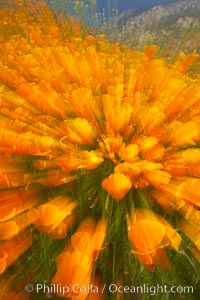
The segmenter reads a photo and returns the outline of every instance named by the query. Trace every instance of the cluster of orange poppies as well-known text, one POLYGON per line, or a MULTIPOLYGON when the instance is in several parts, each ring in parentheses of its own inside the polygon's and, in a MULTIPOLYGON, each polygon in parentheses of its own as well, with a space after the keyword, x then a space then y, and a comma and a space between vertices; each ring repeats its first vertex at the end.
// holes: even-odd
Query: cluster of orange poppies
MULTIPOLYGON (((32 224, 42 234, 47 234, 54 239, 66 239, 69 243, 57 259, 57 269, 52 282, 70 286, 74 283, 87 284, 93 280, 93 274, 106 234, 106 220, 112 212, 108 212, 109 202, 115 201, 119 204, 131 199, 131 212, 127 205, 127 234, 132 246, 132 252, 137 260, 148 268, 157 264, 168 270, 170 264, 164 248, 178 250, 182 239, 180 235, 166 219, 153 212, 156 202, 173 219, 174 210, 181 216, 178 226, 191 241, 190 250, 199 261, 200 255, 200 213, 198 209, 200 205, 200 75, 187 72, 191 65, 198 60, 198 54, 194 52, 186 55, 182 53, 176 61, 170 63, 164 58, 155 57, 159 48, 154 45, 145 47, 143 52, 132 50, 122 45, 109 43, 104 35, 93 36, 82 32, 78 24, 73 18, 59 14, 55 17, 53 13, 44 2, 32 0, 6 1, 0 8, 0 141, 0 240, 0 273, 5 274, 1 282, 9 275, 9 266, 15 263, 22 254, 32 246, 32 234, 29 229, 32 224), (89 200, 86 218, 80 212, 82 203, 80 197, 84 197, 82 188, 86 182, 90 182, 91 175, 91 189, 106 199, 101 205, 94 209, 95 219, 100 218, 97 222, 93 220, 89 200), (134 194, 144 191, 150 197, 145 206, 135 209, 134 194), (55 195, 50 197, 44 196, 45 192, 56 189, 55 195), (69 230, 79 223, 78 229, 70 236, 69 230), (74 198, 74 190, 79 191, 79 199, 74 198), (60 185, 62 192, 58 195, 60 185), (62 193, 65 186, 66 194, 62 193)), ((13 284, 2 288, 1 300, 15 299, 13 284)), ((86 299, 87 295, 75 295, 71 292, 68 296, 72 299, 86 299)), ((107 235, 112 236, 112 227, 107 226, 107 235)), ((26 299, 31 296, 26 293, 19 299, 26 299)))

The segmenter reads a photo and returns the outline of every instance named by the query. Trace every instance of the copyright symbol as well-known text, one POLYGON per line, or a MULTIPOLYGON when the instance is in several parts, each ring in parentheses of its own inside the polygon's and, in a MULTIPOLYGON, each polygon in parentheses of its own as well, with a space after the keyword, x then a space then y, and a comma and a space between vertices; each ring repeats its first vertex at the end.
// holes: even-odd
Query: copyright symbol
POLYGON ((34 289, 33 285, 31 284, 27 284, 25 287, 25 291, 29 293, 31 293, 34 289))

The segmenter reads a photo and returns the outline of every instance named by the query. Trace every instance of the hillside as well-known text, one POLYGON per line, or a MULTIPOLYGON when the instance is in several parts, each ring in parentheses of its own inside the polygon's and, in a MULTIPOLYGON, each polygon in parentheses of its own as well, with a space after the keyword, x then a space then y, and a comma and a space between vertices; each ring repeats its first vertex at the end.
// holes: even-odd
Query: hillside
POLYGON ((161 46, 161 48, 168 48, 174 51, 175 49, 190 52, 196 49, 200 51, 200 0, 193 0, 187 1, 183 1, 170 2, 167 4, 157 5, 145 11, 141 12, 130 10, 124 12, 116 17, 110 22, 101 27, 101 31, 106 32, 106 33, 112 41, 118 40, 131 46, 135 46, 140 49, 145 44, 157 44, 161 46))

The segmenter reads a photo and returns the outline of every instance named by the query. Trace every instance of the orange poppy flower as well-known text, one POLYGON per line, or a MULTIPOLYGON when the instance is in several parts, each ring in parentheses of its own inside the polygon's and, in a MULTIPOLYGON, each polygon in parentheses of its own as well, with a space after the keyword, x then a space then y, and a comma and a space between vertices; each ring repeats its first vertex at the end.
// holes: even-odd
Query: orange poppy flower
POLYGON ((107 122, 109 126, 116 134, 118 133, 122 133, 128 125, 129 125, 132 118, 133 109, 131 105, 120 105, 118 104, 114 106, 114 101, 112 101, 112 96, 108 95, 104 98, 103 105, 104 112, 106 119, 107 122))
POLYGON ((162 128, 161 125, 165 120, 166 117, 164 113, 157 105, 150 107, 145 107, 142 112, 139 118, 139 122, 138 126, 142 133, 144 130, 150 135, 157 135, 157 131, 158 133, 158 139, 159 137, 159 131, 156 129, 161 128, 162 128))
POLYGON ((4 242, 0 244, 0 274, 2 274, 7 268, 8 267, 16 261, 20 255, 22 255, 31 245, 31 234, 27 232, 25 233, 19 234, 18 236, 13 239, 9 241, 4 242))
POLYGON ((170 214, 172 214, 174 210, 176 210, 178 211, 181 207, 185 205, 185 201, 175 198, 173 194, 167 193, 166 191, 162 190, 157 190, 152 193, 153 198, 170 214))
POLYGON ((73 214, 67 216, 55 229, 50 232, 49 231, 49 235, 55 239, 62 239, 66 237, 68 233, 71 228, 75 223, 78 218, 76 214, 73 211, 73 214))
POLYGON ((138 145, 134 144, 130 144, 120 149, 119 154, 120 157, 122 161, 129 162, 134 162, 138 159, 139 149, 138 145))
POLYGON ((114 170, 117 173, 122 173, 128 177, 131 181, 133 185, 134 186, 136 187, 137 186, 139 177, 142 172, 142 165, 140 161, 134 163, 130 163, 124 162, 117 165, 114 170))
POLYGON ((106 152, 109 153, 118 153, 123 146, 124 144, 123 145, 123 140, 121 136, 117 137, 107 137, 103 138, 103 142, 99 142, 99 144, 101 148, 104 153, 105 156, 106 152))
POLYGON ((169 266, 168 260, 165 253, 164 248, 168 246, 177 251, 181 241, 181 239, 179 235, 167 221, 160 217, 158 217, 152 212, 148 210, 142 209, 138 209, 132 216, 128 218, 128 237, 136 249, 132 251, 140 261, 146 265, 152 265, 158 263, 162 266, 169 266))
POLYGON ((147 178, 149 183, 151 183, 154 187, 158 187, 162 185, 163 184, 167 184, 169 183, 171 179, 171 175, 168 172, 160 170, 155 170, 153 171, 144 171, 144 174, 146 178, 147 178))
POLYGON ((175 122, 171 123, 168 129, 168 136, 166 137, 168 141, 172 143, 174 145, 184 146, 195 145, 196 141, 198 141, 199 140, 200 132, 197 124, 193 121, 189 121, 184 123, 179 121, 173 121, 175 122))
POLYGON ((98 257, 98 253, 99 253, 102 247, 105 238, 106 226, 106 221, 104 220, 99 220, 97 224, 95 224, 94 220, 90 219, 83 222, 82 222, 80 226, 71 238, 71 244, 73 248, 86 254, 94 260, 98 257))
POLYGON ((103 180, 101 184, 102 186, 114 199, 119 200, 120 200, 125 197, 125 196, 131 188, 132 186, 131 180, 128 177, 121 173, 116 173, 112 174, 103 180))
POLYGON ((38 191, 36 190, 29 191, 25 191, 19 188, 19 189, 9 191, 5 191, 1 192, 0 203, 1 207, 0 214, 0 222, 4 222, 9 220, 28 209, 32 208, 35 205, 39 202, 38 195, 38 191))
POLYGON ((200 179, 196 178, 185 177, 183 181, 178 185, 176 193, 175 192, 176 197, 182 199, 187 202, 195 205, 200 206, 200 193, 199 189, 200 179))
POLYGON ((45 233, 49 233, 53 231, 60 225, 64 222, 66 223, 66 218, 72 213, 73 209, 77 206, 77 202, 72 202, 70 201, 71 199, 67 197, 58 197, 38 207, 33 209, 28 212, 28 216, 30 220, 30 222, 36 226, 39 230, 45 233))
POLYGON ((81 144, 91 145, 94 141, 96 137, 97 139, 97 134, 95 129, 86 119, 82 118, 72 118, 74 119, 67 120, 66 123, 66 133, 68 141, 72 142, 70 143, 81 144))
POLYGON ((102 152, 97 150, 89 151, 84 151, 84 150, 80 152, 80 154, 82 159, 82 163, 81 167, 90 170, 95 169, 101 165, 103 164, 104 160, 102 152))
POLYGON ((23 213, 10 220, 6 222, 0 223, 0 240, 9 240, 11 239, 20 233, 23 229, 27 228, 30 224, 30 222, 28 218, 27 217, 27 213, 23 213))
POLYGON ((60 166, 61 167, 63 171, 69 172, 74 171, 80 168, 81 168, 82 160, 80 154, 75 151, 73 152, 71 152, 68 154, 57 157, 59 158, 54 159, 54 162, 56 166, 60 166))
MULTIPOLYGON (((79 295, 79 294, 78 290, 76 294, 73 293, 73 286, 78 283, 81 286, 87 286, 90 282, 90 280, 92 269, 91 263, 88 256, 81 252, 76 250, 71 253, 66 251, 59 255, 57 259, 57 271, 52 280, 52 283, 58 284, 62 284, 63 286, 67 286, 66 285, 70 288, 69 293, 64 296, 67 297, 73 296, 76 300, 79 295), (68 272, 65 272, 67 268, 68 272)), ((88 293, 82 293, 83 300, 87 298, 88 293)), ((58 291, 57 295, 61 296, 62 298, 63 294, 58 291)))
POLYGON ((97 120, 100 118, 101 114, 99 105, 93 94, 91 89, 89 88, 83 87, 81 88, 72 90, 72 93, 68 100, 75 113, 76 113, 78 117, 87 119, 90 122, 94 125, 97 125, 96 119, 97 120), (80 98, 82 99, 80 103, 80 98))

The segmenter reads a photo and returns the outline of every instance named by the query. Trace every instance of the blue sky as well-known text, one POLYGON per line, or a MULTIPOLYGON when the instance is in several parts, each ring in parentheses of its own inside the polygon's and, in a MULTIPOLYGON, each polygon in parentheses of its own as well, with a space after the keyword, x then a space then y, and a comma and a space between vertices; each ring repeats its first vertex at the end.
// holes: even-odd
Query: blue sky
POLYGON ((120 13, 121 12, 124 10, 133 9, 135 8, 138 9, 145 9, 157 4, 169 2, 169 0, 97 0, 97 4, 99 9, 101 10, 104 6, 108 11, 110 9, 110 5, 112 8, 113 6, 116 7, 116 3, 120 13))

